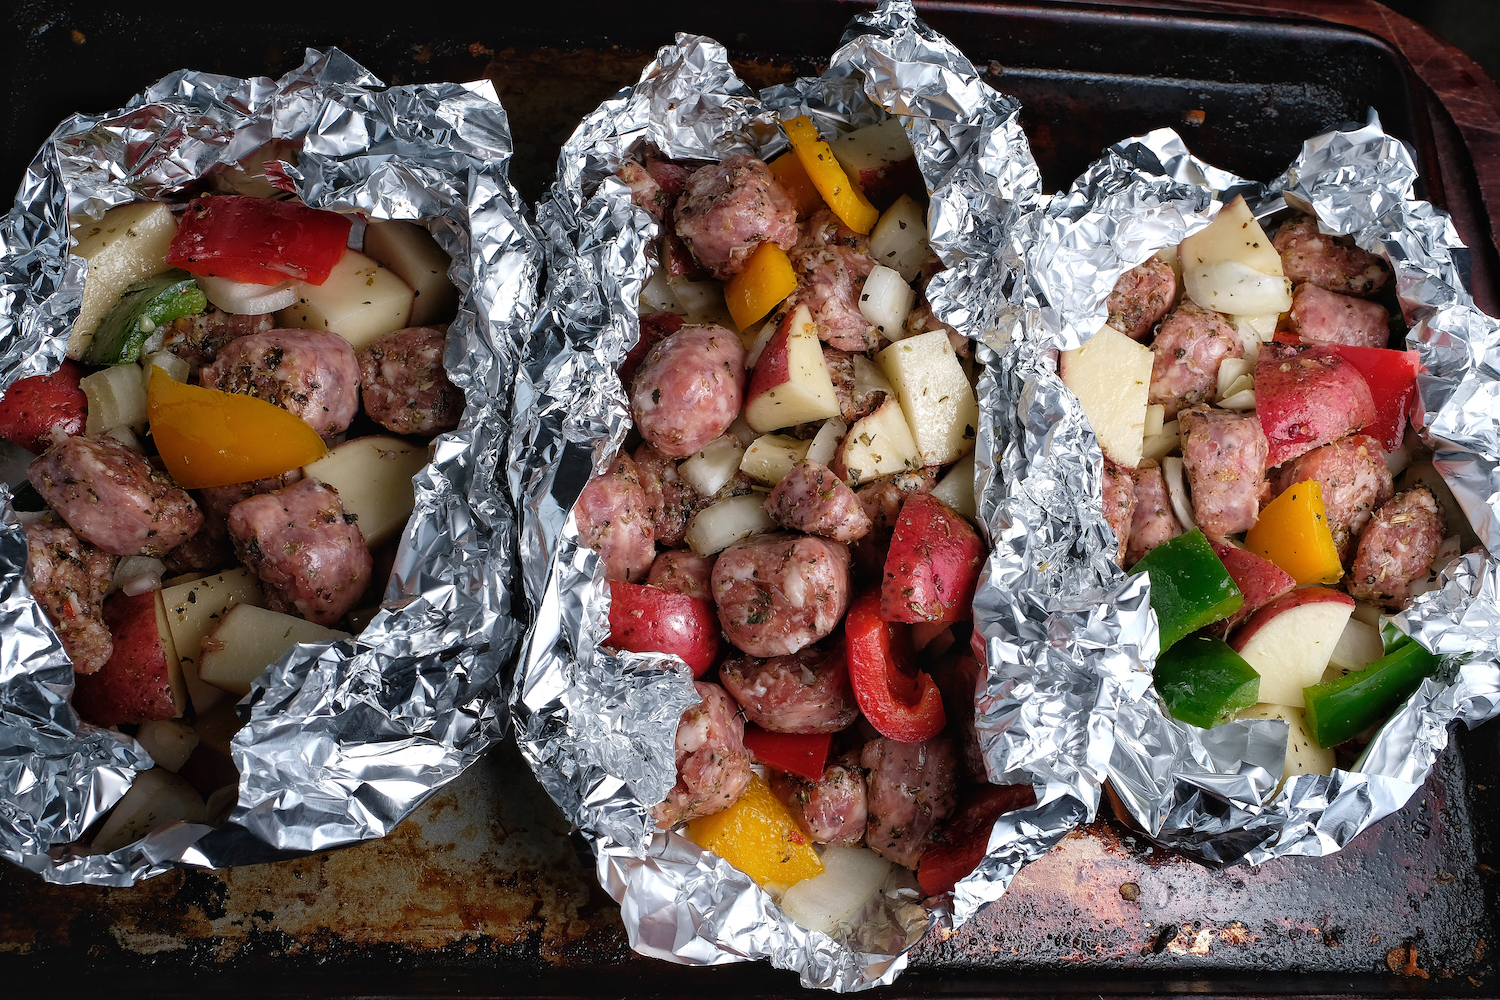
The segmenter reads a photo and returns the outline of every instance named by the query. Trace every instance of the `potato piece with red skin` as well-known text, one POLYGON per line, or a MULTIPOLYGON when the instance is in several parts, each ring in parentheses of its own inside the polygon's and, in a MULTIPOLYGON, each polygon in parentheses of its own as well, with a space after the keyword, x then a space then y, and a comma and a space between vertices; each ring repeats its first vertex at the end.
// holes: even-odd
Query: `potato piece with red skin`
POLYGON ((970 523, 945 503, 927 492, 910 495, 902 507, 885 563, 881 595, 881 617, 888 621, 911 623, 970 620, 971 606, 986 550, 970 523))
POLYGON ((694 677, 701 677, 717 662, 720 645, 719 625, 713 601, 618 580, 610 580, 610 633, 606 643, 618 649, 636 652, 657 652, 679 655, 692 670, 694 677))
POLYGON ((181 717, 186 701, 186 692, 169 632, 165 634, 165 614, 159 612, 159 590, 131 596, 119 591, 104 601, 103 618, 113 637, 113 652, 109 660, 95 673, 77 676, 72 702, 81 717, 99 726, 140 723, 181 717))
POLYGON ((1296 588, 1296 580, 1273 563, 1256 554, 1215 539, 1210 539, 1211 546, 1246 599, 1243 606, 1227 618, 1210 627, 1221 635, 1263 606, 1296 588))
POLYGON ((1358 369, 1331 347, 1310 347, 1274 342, 1262 346, 1255 372, 1256 411, 1269 444, 1266 465, 1269 469, 1359 430, 1376 420, 1376 409, 1369 386, 1358 369))
POLYGON ((58 438, 84 433, 87 413, 87 398, 79 383, 84 373, 82 368, 72 360, 64 360, 56 372, 21 379, 12 384, 0 400, 0 437, 36 454, 44 453, 58 438))

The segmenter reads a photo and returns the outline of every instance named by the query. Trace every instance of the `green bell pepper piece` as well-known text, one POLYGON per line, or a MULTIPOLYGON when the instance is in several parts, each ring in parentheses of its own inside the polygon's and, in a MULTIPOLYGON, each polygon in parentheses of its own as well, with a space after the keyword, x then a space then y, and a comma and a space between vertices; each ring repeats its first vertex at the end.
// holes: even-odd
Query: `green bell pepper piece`
POLYGON ((1185 636, 1232 614, 1243 606, 1244 596, 1200 529, 1195 529, 1155 547, 1133 566, 1129 572, 1149 571, 1151 586, 1151 604, 1157 615, 1159 624, 1160 650, 1164 652, 1185 636))
POLYGON ((82 357, 83 362, 98 365, 115 365, 133 363, 139 359, 144 344, 158 329, 182 317, 204 311, 207 305, 206 297, 191 275, 184 271, 174 269, 132 284, 99 323, 93 338, 82 357))
POLYGON ((1220 638, 1199 633, 1182 639, 1159 657, 1154 670, 1155 685, 1172 717, 1200 728, 1211 728, 1227 721, 1237 712, 1255 704, 1259 698, 1260 674, 1220 638))
POLYGON ((1305 707, 1304 712, 1308 730, 1322 748, 1331 748, 1351 739, 1372 725, 1383 721, 1418 688, 1423 680, 1437 669, 1442 659, 1409 638, 1391 652, 1363 669, 1325 683, 1304 688, 1305 707))

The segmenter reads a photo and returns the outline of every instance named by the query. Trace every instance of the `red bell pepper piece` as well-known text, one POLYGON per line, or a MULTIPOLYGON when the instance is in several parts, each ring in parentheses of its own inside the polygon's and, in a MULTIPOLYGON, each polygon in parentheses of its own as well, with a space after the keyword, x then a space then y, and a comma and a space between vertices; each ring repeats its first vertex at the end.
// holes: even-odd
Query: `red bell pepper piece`
POLYGON ((951 891, 958 880, 973 872, 985 855, 990 835, 995 823, 1004 813, 1034 804, 1036 799, 1031 785, 989 785, 972 793, 947 820, 921 857, 917 874, 922 891, 930 896, 951 891))
POLYGON ((845 618, 846 650, 851 683, 857 703, 866 719, 881 735, 899 742, 922 742, 939 734, 947 723, 940 690, 928 673, 915 670, 908 625, 883 621, 880 614, 881 595, 879 590, 869 590, 855 598, 845 618))
POLYGON ((338 213, 313 209, 293 201, 276 201, 248 196, 224 195, 190 201, 167 255, 168 264, 191 273, 242 282, 274 285, 291 278, 321 286, 346 250, 353 219, 338 213))
POLYGON ((692 670, 695 678, 703 676, 717 660, 720 646, 720 627, 713 603, 705 599, 622 581, 610 581, 611 601, 609 646, 633 652, 654 652, 674 654, 682 658, 692 670))
POLYGON ((1386 450, 1394 450, 1400 447, 1404 435, 1409 407, 1415 395, 1415 380, 1420 366, 1416 352, 1345 345, 1331 345, 1331 349, 1341 356, 1364 376, 1375 404, 1376 420, 1363 430, 1381 441, 1386 450))
POLYGON ((791 734, 770 732, 752 723, 745 725, 744 746, 756 760, 776 769, 803 777, 811 781, 820 781, 824 775, 833 735, 829 733, 807 734, 791 734))
POLYGON ((44 453, 59 437, 79 435, 84 432, 87 410, 87 397, 79 385, 84 370, 74 361, 64 360, 55 373, 28 377, 14 382, 0 400, 0 437, 36 454, 44 453))

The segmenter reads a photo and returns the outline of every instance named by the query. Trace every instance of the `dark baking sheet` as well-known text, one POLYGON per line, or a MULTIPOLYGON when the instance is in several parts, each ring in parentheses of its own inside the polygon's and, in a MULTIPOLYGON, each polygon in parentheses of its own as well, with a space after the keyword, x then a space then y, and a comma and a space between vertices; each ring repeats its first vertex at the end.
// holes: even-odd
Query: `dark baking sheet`
MULTIPOLYGON (((21 870, 0 865, 0 982, 65 993, 109 990, 177 995, 624 995, 783 994, 796 980, 762 965, 690 971, 632 955, 615 907, 600 891, 563 822, 511 747, 494 751, 385 840, 276 865, 166 875, 125 890, 48 886, 21 870)), ((1109 820, 1080 831, 1019 876, 1008 895, 947 941, 926 940, 890 994, 953 996, 1153 993, 1475 995, 1489 993, 1497 908, 1492 839, 1497 814, 1483 781, 1500 763, 1500 729, 1492 725, 1461 737, 1408 807, 1331 859, 1281 859, 1256 869, 1210 870, 1152 848, 1109 820)), ((38 144, 67 113, 117 108, 144 85, 182 66, 235 75, 278 74, 298 64, 304 47, 338 45, 389 83, 492 78, 511 116, 518 149, 514 177, 532 200, 549 180, 557 148, 581 116, 627 83, 675 29, 702 32, 723 40, 757 87, 817 70, 858 5, 830 0, 739 5, 569 3, 433 12, 419 24, 352 22, 349 6, 278 11, 276 25, 205 9, 102 12, 87 4, 20 2, 0 49, 7 136, 0 179, 15 185, 38 144)), ((1026 105, 1023 116, 1049 188, 1064 186, 1110 141, 1155 127, 1176 126, 1197 154, 1251 177, 1280 172, 1305 138, 1376 107, 1388 129, 1414 145, 1430 199, 1478 217, 1463 146, 1398 54, 1374 36, 1309 22, 1225 19, 1188 13, 1084 5, 920 4, 926 17, 1026 105), (1185 111, 1204 111, 1202 126, 1184 125, 1185 111)), ((1494 306, 1494 245, 1476 247, 1476 296, 1494 306)))

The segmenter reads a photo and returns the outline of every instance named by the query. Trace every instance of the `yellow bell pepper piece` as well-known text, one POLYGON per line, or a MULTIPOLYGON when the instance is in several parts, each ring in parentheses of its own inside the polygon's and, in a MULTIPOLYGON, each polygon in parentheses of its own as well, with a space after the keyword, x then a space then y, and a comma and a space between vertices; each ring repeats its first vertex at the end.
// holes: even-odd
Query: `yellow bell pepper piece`
POLYGON ((824 205, 823 197, 802 166, 800 158, 795 152, 787 152, 780 156, 769 164, 773 177, 795 202, 799 217, 805 218, 810 216, 824 205))
POLYGON ((746 330, 751 324, 767 315, 797 287, 797 276, 785 251, 773 242, 763 242, 749 258, 744 268, 727 282, 724 289, 725 301, 732 318, 740 330, 746 330))
POLYGON ((773 794, 764 780, 753 775, 746 792, 733 806, 716 814, 690 821, 685 829, 687 837, 700 846, 717 854, 761 885, 773 884, 783 887, 823 873, 822 861, 787 809, 773 794))
POLYGON ((820 138, 817 130, 808 116, 801 116, 782 125, 804 169, 828 206, 841 221, 853 231, 866 235, 871 232, 879 218, 879 212, 850 179, 835 157, 829 145, 820 138))
POLYGON ((162 368, 153 366, 148 386, 148 415, 151 433, 163 461, 177 485, 187 488, 229 485, 277 475, 306 464, 326 454, 327 447, 317 432, 299 417, 278 406, 248 395, 224 392, 174 381, 162 368))
POLYGON ((1289 487, 1261 511, 1257 522, 1246 534, 1245 544, 1248 550, 1269 560, 1293 577, 1299 585, 1336 582, 1343 576, 1343 567, 1326 518, 1321 483, 1316 480, 1308 480, 1289 487))

